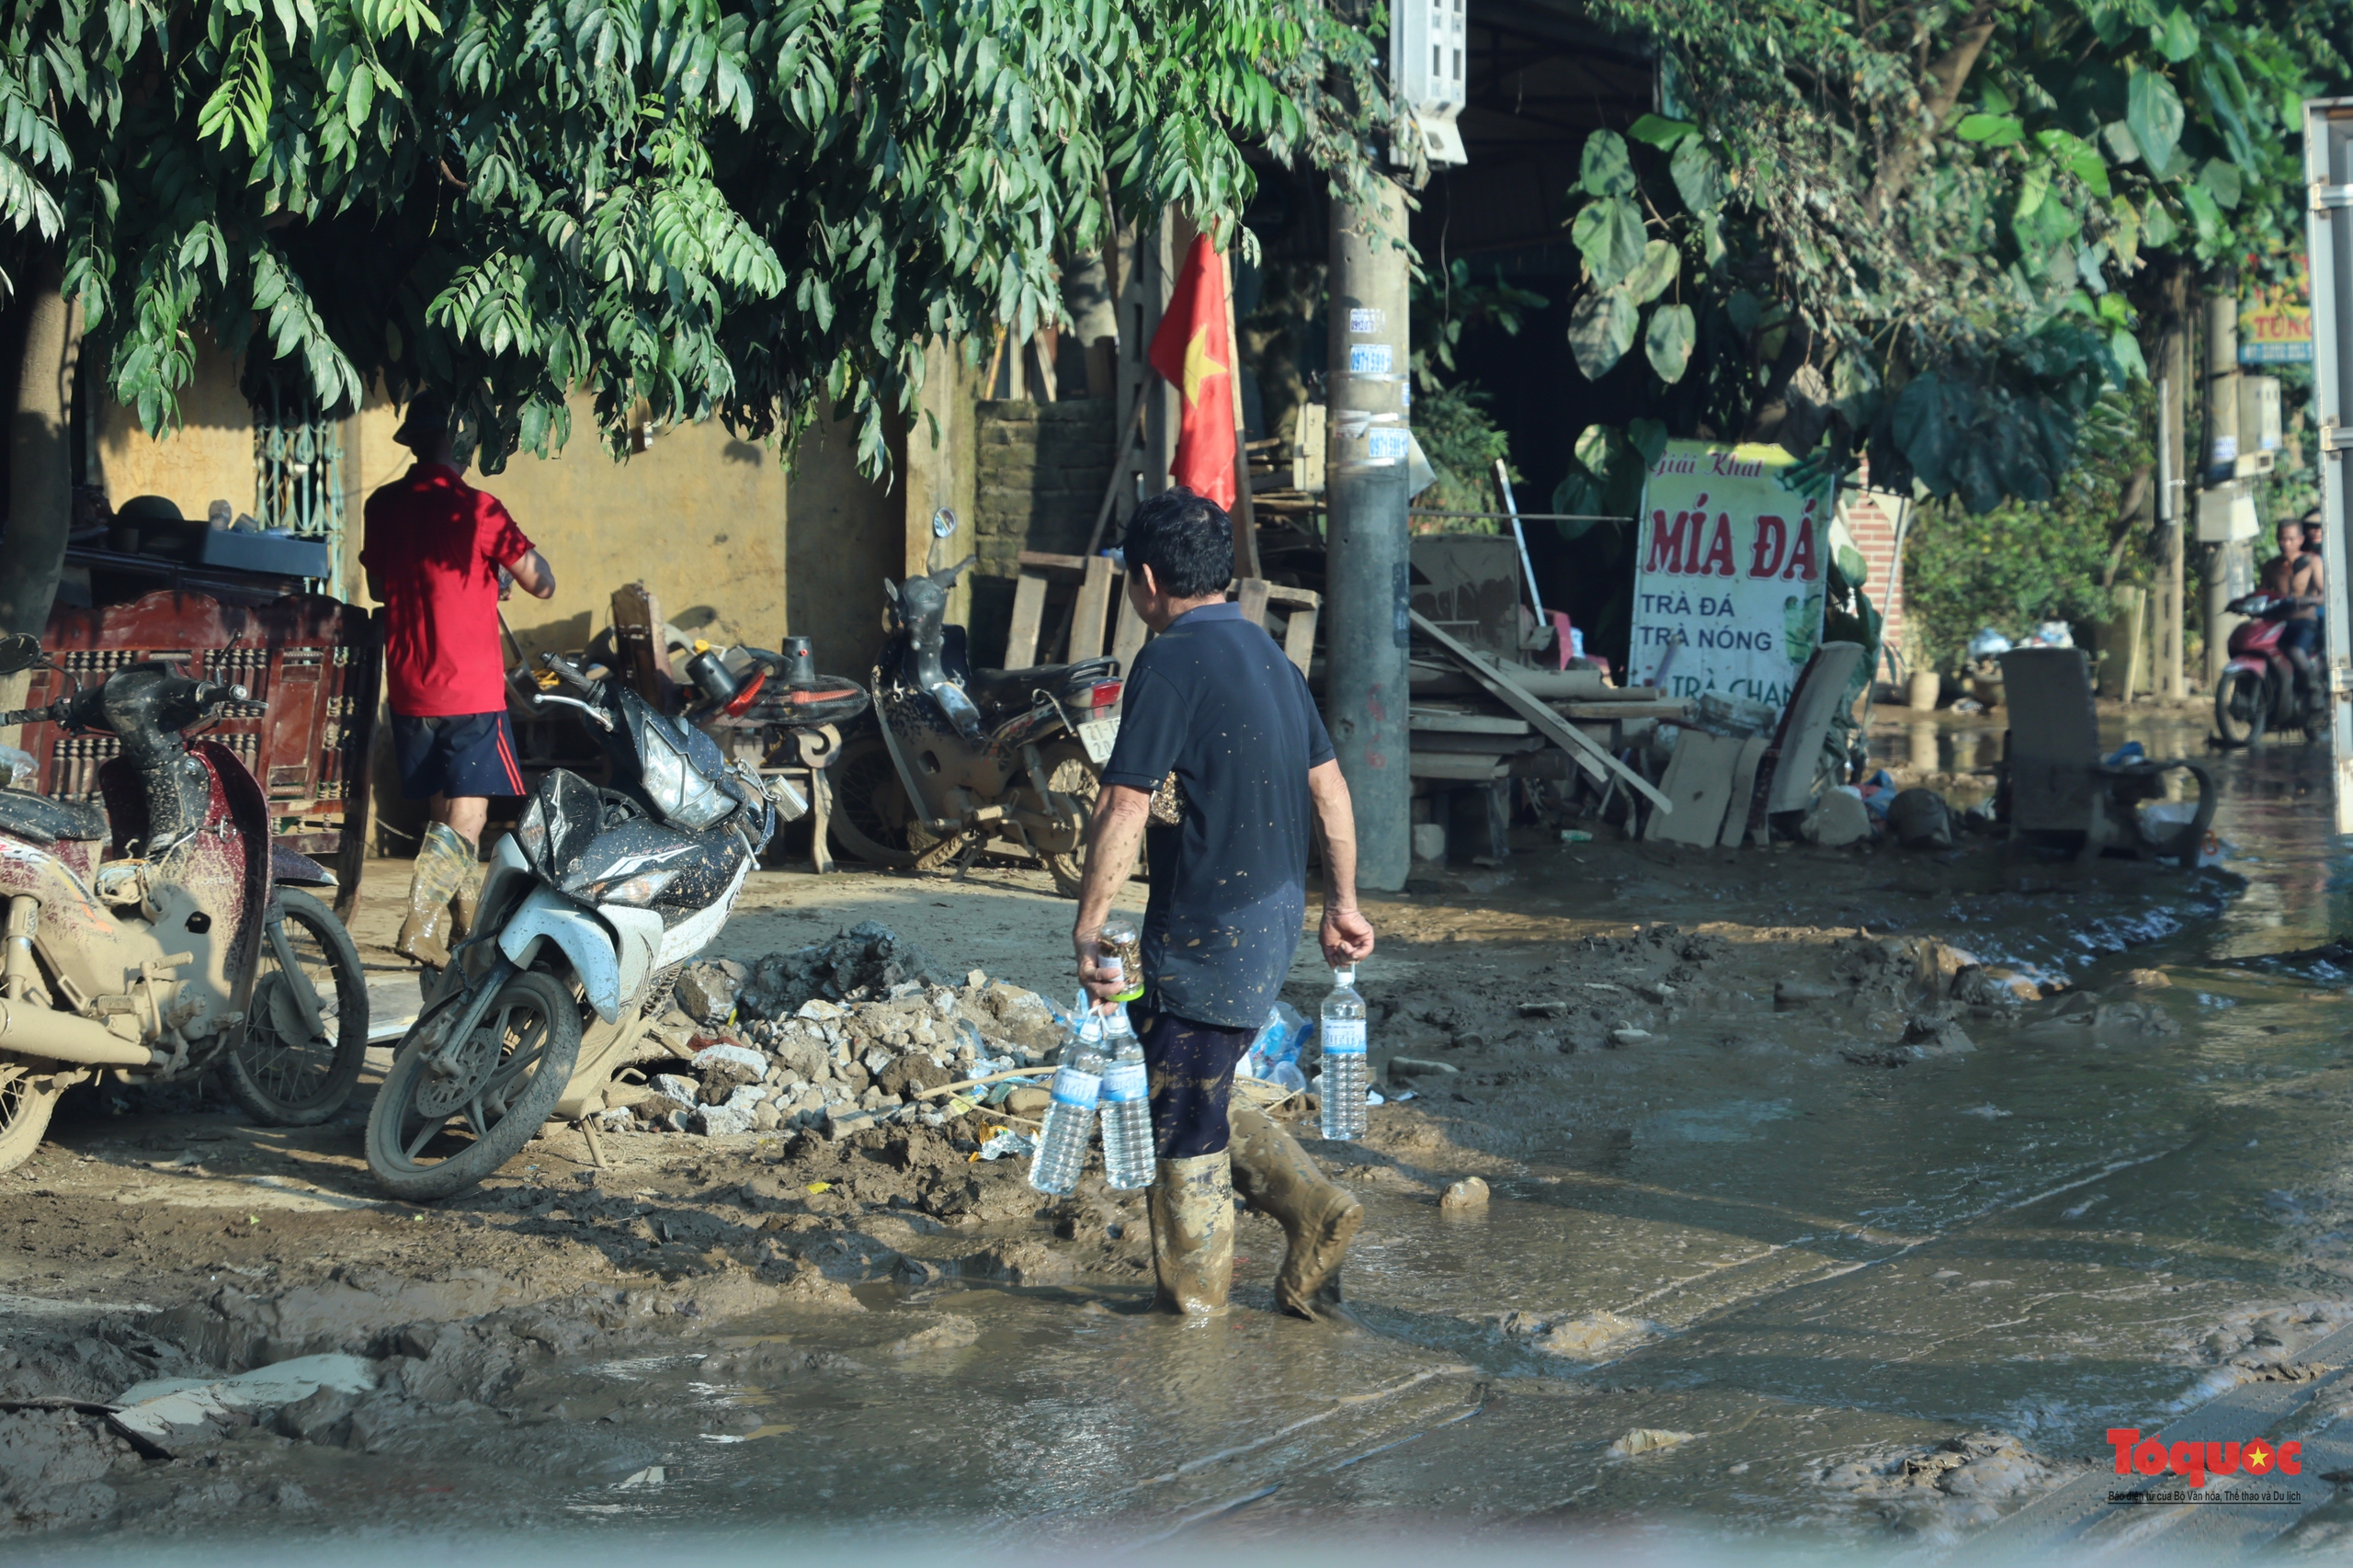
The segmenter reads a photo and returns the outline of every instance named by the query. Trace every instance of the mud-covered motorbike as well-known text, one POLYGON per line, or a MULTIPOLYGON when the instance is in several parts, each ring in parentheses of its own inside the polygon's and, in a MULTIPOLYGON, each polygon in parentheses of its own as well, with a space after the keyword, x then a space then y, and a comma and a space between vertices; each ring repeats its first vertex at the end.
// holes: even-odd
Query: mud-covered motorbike
POLYGON ((1026 851, 1043 864, 1064 896, 1076 896, 1082 874, 1084 836, 1119 727, 1120 666, 1111 657, 1017 670, 974 669, 969 662, 965 628, 946 622, 947 601, 957 579, 977 558, 971 556, 954 565, 886 585, 892 634, 872 673, 872 727, 847 738, 831 776, 841 804, 831 821, 836 841, 847 853, 872 863, 928 870, 968 860, 994 843, 1026 851))
POLYGON ((472 925, 403 1041, 375 1102, 366 1138, 369 1168, 388 1192, 412 1199, 448 1197, 495 1172, 550 1119, 581 1119, 604 1108, 612 1074, 635 1058, 649 1017, 665 1006, 676 971, 717 936, 779 821, 776 804, 750 767, 727 763, 710 736, 685 720, 659 713, 617 677, 584 671, 553 653, 540 662, 569 692, 534 689, 526 700, 580 712, 605 751, 608 778, 601 785, 563 769, 550 771, 529 796, 515 830, 497 844, 472 925))
MULTIPOLYGON (((0 726, 39 722, 118 737, 121 752, 99 769, 105 807, 0 789, 0 899, 6 903, 5 942, 0 942, 0 1172, 33 1153, 64 1089, 111 1072, 128 1085, 181 1081, 215 1067, 242 1109, 267 1125, 313 1125, 329 1119, 347 1102, 363 1065, 369 1021, 364 972, 352 940, 330 909, 299 887, 334 885, 328 870, 271 839, 267 801, 258 784, 225 745, 184 734, 247 696, 244 687, 193 679, 167 661, 134 663, 43 707, 0 713, 0 726)), ((0 675, 48 666, 36 639, 0 638, 0 675)))
POLYGON ((2226 663, 2215 687, 2214 709, 2218 736, 2225 747, 2250 746, 2260 743, 2266 733, 2298 728, 2309 741, 2325 736, 2329 721, 2329 706, 2323 670, 2315 666, 2308 678, 2300 679, 2293 662, 2282 645, 2297 600, 2256 593, 2230 601, 2225 610, 2245 617, 2229 634, 2226 663))

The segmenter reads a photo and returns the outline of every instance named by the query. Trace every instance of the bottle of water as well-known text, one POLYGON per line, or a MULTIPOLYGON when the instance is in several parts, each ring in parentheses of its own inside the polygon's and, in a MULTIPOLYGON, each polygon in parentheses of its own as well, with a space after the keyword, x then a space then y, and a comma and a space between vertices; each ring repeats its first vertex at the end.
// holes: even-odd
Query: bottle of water
POLYGON ((1074 1190, 1082 1171, 1091 1136, 1105 1065, 1102 1018, 1086 1007, 1083 997, 1073 1030, 1063 1046, 1063 1060, 1050 1085, 1051 1098, 1038 1138, 1029 1176, 1031 1187, 1042 1193, 1058 1196, 1074 1190))
POLYGON ((1104 1019, 1105 1051, 1109 1063, 1102 1081, 1101 1122, 1108 1185, 1119 1190, 1138 1190, 1150 1187, 1154 1179, 1156 1160, 1148 1099, 1148 1085, 1142 1049, 1123 1007, 1115 1007, 1104 1019))
POLYGON ((1322 1004, 1319 1032, 1322 1044, 1321 1117, 1323 1137, 1328 1140, 1354 1140, 1366 1131, 1369 1075, 1365 1002, 1353 986, 1354 970, 1352 966, 1335 970, 1336 984, 1322 1004))

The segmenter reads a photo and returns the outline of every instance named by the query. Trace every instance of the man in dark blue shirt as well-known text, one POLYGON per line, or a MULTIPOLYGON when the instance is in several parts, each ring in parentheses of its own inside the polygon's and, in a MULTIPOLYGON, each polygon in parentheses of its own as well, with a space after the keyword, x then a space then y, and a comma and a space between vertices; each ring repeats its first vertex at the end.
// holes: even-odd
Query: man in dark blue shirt
POLYGON ((1113 1000, 1135 976, 1114 977, 1099 963, 1098 934, 1141 843, 1148 843, 1150 892, 1142 936, 1142 995, 1129 1009, 1146 1054, 1158 1166, 1148 1206, 1162 1304, 1192 1313, 1222 1310, 1231 1283, 1233 1191, 1282 1222, 1290 1243, 1276 1290, 1280 1308, 1309 1319, 1330 1295, 1346 1246, 1362 1220, 1358 1200, 1326 1180, 1282 1129, 1248 1104, 1231 1104, 1233 1073, 1287 978, 1302 926, 1309 835, 1322 838, 1325 878, 1320 943, 1328 962, 1352 964, 1372 951, 1375 934, 1356 905, 1353 820, 1349 794, 1304 678, 1268 635, 1223 598, 1233 563, 1231 519, 1216 504, 1180 487, 1146 501, 1126 528, 1127 592, 1142 620, 1156 633, 1127 672, 1120 739, 1103 773, 1074 937, 1083 982, 1099 1001, 1113 1000))

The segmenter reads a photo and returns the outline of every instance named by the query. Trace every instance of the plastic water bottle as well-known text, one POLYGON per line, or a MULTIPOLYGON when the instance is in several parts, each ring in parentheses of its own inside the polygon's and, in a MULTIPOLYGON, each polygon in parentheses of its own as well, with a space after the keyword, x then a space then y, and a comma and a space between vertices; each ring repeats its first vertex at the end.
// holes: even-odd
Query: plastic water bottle
POLYGON ((1074 1190, 1081 1173, 1091 1137, 1106 1061, 1103 1049, 1103 1019, 1082 1006, 1072 1034, 1064 1044, 1062 1062, 1050 1085, 1051 1097, 1035 1149, 1029 1177, 1031 1187, 1042 1193, 1058 1196, 1074 1190))
POLYGON ((1366 1011, 1363 997, 1353 988, 1354 970, 1352 966, 1334 971, 1336 984, 1322 1004, 1319 1029, 1322 1045, 1321 1118, 1323 1136, 1328 1140, 1353 1140, 1362 1136, 1367 1128, 1367 1091, 1369 1087, 1366 1011))
POLYGON ((1148 1086, 1143 1051, 1122 1007, 1116 1007, 1103 1019, 1108 1068, 1102 1080, 1101 1121, 1108 1186, 1119 1190, 1137 1190, 1150 1187, 1154 1179, 1156 1160, 1148 1099, 1148 1086))

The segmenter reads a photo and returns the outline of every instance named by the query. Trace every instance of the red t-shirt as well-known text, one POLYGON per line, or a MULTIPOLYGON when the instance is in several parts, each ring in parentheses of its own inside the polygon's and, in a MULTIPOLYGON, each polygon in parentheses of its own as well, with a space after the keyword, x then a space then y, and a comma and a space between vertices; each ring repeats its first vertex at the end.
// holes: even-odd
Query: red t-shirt
POLYGON ((534 548, 496 498, 467 484, 459 470, 418 461, 403 479, 376 490, 366 502, 361 564, 375 581, 387 607, 385 664, 391 704, 396 712, 412 718, 504 711, 506 699, 498 620, 497 567, 510 567, 534 548))

